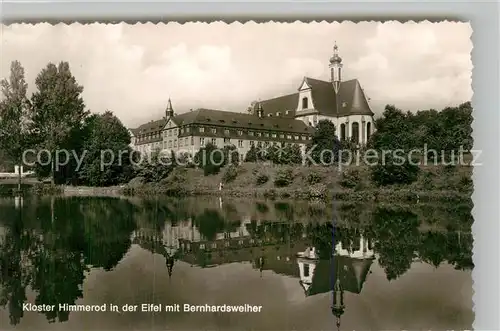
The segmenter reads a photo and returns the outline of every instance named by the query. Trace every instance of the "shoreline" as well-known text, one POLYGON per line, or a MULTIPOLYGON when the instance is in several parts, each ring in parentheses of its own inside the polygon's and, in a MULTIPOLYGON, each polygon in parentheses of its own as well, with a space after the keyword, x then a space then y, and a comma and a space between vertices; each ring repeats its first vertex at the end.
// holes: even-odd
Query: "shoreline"
POLYGON ((62 185, 53 187, 45 183, 45 189, 41 190, 34 187, 30 193, 42 196, 48 196, 52 195, 68 197, 104 197, 137 198, 161 197, 170 198, 211 197, 242 198, 256 198, 274 200, 287 199, 303 201, 336 201, 357 203, 377 202, 436 203, 446 202, 451 203, 466 203, 472 201, 470 194, 448 190, 440 190, 428 191, 402 187, 397 189, 389 188, 358 190, 347 189, 335 190, 327 190, 324 195, 316 196, 311 196, 308 189, 266 188, 254 189, 236 188, 204 190, 185 189, 177 194, 173 194, 159 185, 144 184, 133 188, 127 185, 107 187, 74 186, 62 185))

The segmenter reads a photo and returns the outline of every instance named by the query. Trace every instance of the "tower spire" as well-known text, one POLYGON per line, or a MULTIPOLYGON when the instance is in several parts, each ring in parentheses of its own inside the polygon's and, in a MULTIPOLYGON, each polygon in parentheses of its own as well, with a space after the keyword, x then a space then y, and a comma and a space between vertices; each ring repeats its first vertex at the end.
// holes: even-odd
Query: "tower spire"
POLYGON ((168 100, 167 106, 165 112, 166 118, 173 117, 174 115, 174 111, 172 105, 170 97, 168 100))
POLYGON ((336 94, 337 93, 338 93, 341 81, 342 63, 342 58, 339 56, 338 51, 338 47, 336 41, 335 41, 333 49, 333 54, 329 61, 330 63, 331 81, 333 85, 336 94))

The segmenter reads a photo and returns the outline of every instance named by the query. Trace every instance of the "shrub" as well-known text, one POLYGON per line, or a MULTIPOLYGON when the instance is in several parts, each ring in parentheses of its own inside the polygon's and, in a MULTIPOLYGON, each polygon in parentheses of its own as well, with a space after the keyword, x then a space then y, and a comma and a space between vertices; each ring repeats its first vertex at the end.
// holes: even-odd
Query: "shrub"
POLYGON ((360 175, 358 170, 354 169, 348 169, 342 173, 342 176, 340 181, 340 185, 345 188, 354 188, 360 185, 361 180, 360 175))
POLYGON ((327 189, 325 185, 323 184, 316 184, 311 187, 310 187, 308 191, 308 195, 310 199, 323 199, 327 197, 327 189))
POLYGON ((238 174, 237 166, 233 164, 230 164, 226 169, 226 170, 223 175, 222 180, 223 183, 227 183, 231 182, 235 180, 238 174))
POLYGON ((322 180, 322 176, 319 174, 315 172, 312 172, 308 174, 307 178, 307 182, 309 185, 313 185, 318 183, 322 180))
POLYGON ((466 175, 462 175, 459 181, 459 191, 463 192, 467 192, 473 189, 473 179, 466 175))
POLYGON ((392 157, 387 157, 385 164, 378 164, 372 168, 371 176, 373 181, 379 186, 384 186, 398 184, 410 184, 417 180, 420 169, 417 165, 412 164, 406 160, 401 164, 395 164, 392 157))
POLYGON ((265 174, 259 174, 256 179, 257 186, 258 185, 262 185, 268 182, 269 178, 269 176, 265 174))
POLYGON ((435 176, 434 173, 430 172, 431 171, 427 171, 423 174, 421 184, 422 188, 427 189, 425 190, 430 190, 434 188, 434 180, 435 176))
POLYGON ((289 185, 293 182, 293 173, 291 169, 284 169, 279 171, 278 170, 276 177, 274 181, 274 185, 277 187, 285 187, 289 185))

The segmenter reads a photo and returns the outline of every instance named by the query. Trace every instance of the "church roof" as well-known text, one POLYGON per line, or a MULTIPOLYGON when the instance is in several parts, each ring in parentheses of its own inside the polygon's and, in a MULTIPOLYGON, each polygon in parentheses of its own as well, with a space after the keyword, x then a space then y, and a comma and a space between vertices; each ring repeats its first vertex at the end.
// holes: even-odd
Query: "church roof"
POLYGON ((312 280, 312 284, 308 287, 303 287, 307 296, 310 296, 331 291, 336 280, 339 276, 342 287, 344 290, 352 293, 359 294, 361 291, 372 263, 373 259, 357 259, 346 256, 336 256, 331 260, 320 260, 315 269, 312 280))
POLYGON ((332 282, 339 278, 340 278, 340 282, 344 290, 352 293, 359 294, 361 291, 372 263, 374 259, 357 259, 346 256, 334 256, 330 271, 331 271, 332 282))
MULTIPOLYGON (((341 82, 338 97, 331 82, 305 77, 304 80, 311 88, 312 102, 320 115, 331 116, 364 115, 373 116, 370 106, 358 80, 356 79, 341 82)), ((294 117, 296 109, 299 105, 299 98, 300 92, 295 93, 261 101, 265 117, 269 114, 274 115, 280 111, 283 117, 294 117), (288 115, 285 111, 289 110, 288 115)))

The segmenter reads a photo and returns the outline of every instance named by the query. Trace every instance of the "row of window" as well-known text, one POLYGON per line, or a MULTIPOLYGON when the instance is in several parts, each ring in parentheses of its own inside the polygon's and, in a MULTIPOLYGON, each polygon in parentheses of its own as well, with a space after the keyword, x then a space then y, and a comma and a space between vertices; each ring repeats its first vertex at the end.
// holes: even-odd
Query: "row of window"
MULTIPOLYGON (((271 132, 249 131, 246 133, 250 136, 263 137, 268 137, 284 139, 292 140, 307 140, 309 136, 305 135, 290 134, 271 132)), ((191 132, 190 126, 185 128, 176 129, 169 129, 164 131, 163 137, 177 137, 179 133, 182 134, 191 132)), ((149 140, 161 138, 161 133, 159 132, 146 135, 138 136, 136 141, 140 143, 141 142, 149 140)), ((209 132, 213 134, 217 134, 220 129, 212 127, 206 127, 201 126, 197 129, 201 133, 209 132)), ((224 129, 223 134, 226 135, 230 135, 232 130, 228 129, 224 129)), ((243 130, 236 130, 238 136, 243 136, 244 132, 243 130)))
MULTIPOLYGON (((167 149, 171 149, 179 147, 183 147, 194 146, 195 137, 187 137, 163 142, 163 146, 161 143, 155 143, 151 144, 151 148, 147 145, 138 146, 139 151, 144 152, 151 150, 167 149)), ((283 142, 269 141, 249 141, 248 147, 254 146, 258 148, 266 148, 270 146, 277 146, 284 147, 297 144, 283 142)), ((210 143, 217 146, 217 138, 209 138, 199 137, 199 146, 206 146, 206 144, 210 143)), ((237 140, 236 148, 244 148, 244 140, 237 140)), ((231 140, 227 138, 224 141, 224 145, 228 145, 231 144, 231 140)))

